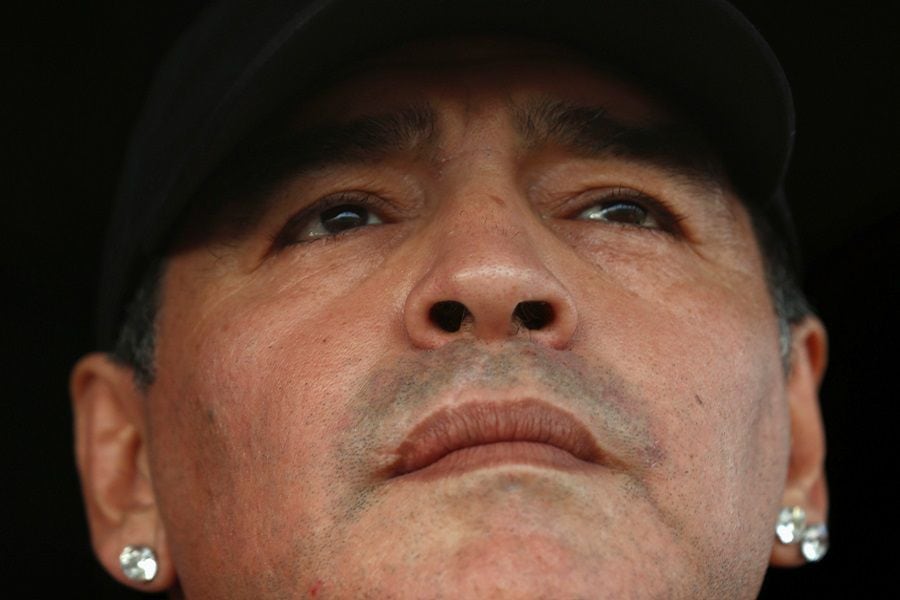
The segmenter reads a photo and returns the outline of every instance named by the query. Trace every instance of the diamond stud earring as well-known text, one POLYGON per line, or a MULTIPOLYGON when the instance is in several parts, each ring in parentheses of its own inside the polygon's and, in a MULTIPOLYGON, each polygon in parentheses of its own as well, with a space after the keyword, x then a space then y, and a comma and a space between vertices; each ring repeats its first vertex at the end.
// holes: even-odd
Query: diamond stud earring
POLYGON ((790 544, 798 542, 802 533, 806 527, 806 514, 804 509, 799 506, 793 506, 791 507, 785 507, 780 511, 776 525, 776 535, 782 544, 790 544))
POLYGON ((798 506, 783 507, 780 512, 776 523, 775 534, 781 544, 799 544, 801 553, 807 562, 815 562, 824 557, 828 550, 829 542, 827 526, 823 523, 808 525, 805 510, 798 506))
POLYGON ((158 566, 157 558, 154 552, 150 547, 138 545, 133 546, 129 545, 124 548, 119 556, 119 562, 123 572, 127 578, 133 581, 143 583, 147 583, 153 580, 157 574, 158 566))
POLYGON ((828 530, 826 524, 821 523, 809 527, 804 530, 801 540, 801 551, 805 559, 809 562, 814 562, 819 560, 824 557, 828 550, 829 546, 828 530))

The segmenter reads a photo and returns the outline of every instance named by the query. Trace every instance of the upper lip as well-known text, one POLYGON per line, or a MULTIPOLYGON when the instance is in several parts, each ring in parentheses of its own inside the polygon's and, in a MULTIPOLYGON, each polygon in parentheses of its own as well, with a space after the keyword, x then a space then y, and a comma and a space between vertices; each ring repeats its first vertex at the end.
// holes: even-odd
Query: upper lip
POLYGON ((415 426, 399 446, 392 475, 398 476, 427 467, 452 452, 469 447, 502 442, 535 442, 555 446, 586 462, 599 463, 602 455, 595 438, 584 424, 567 411, 542 401, 532 400, 518 400, 506 402, 473 402, 436 410, 415 426))

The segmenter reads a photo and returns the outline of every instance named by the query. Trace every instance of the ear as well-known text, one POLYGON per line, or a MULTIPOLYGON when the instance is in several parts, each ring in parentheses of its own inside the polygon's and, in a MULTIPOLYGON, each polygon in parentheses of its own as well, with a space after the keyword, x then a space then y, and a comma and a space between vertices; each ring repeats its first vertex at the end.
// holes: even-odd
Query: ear
MULTIPOLYGON (((786 484, 781 506, 801 506, 806 512, 808 524, 825 523, 827 519, 828 499, 824 468, 825 450, 825 438, 819 403, 819 389, 827 363, 827 334, 820 320, 812 315, 792 327, 792 350, 787 385, 787 394, 791 424, 791 450, 786 484)), ((804 560, 797 544, 785 545, 774 541, 771 564, 777 566, 797 566, 803 564, 804 560)))
POLYGON ((136 387, 132 370, 115 362, 108 355, 96 353, 82 358, 73 369, 70 381, 70 391, 73 405, 76 460, 80 476, 94 552, 105 569, 119 582, 142 591, 162 591, 174 586, 176 578, 165 535, 157 510, 149 472, 144 411, 145 397, 136 387), (133 582, 124 575, 119 564, 119 554, 126 545, 149 545, 156 554, 159 567, 156 577, 149 583, 133 582))

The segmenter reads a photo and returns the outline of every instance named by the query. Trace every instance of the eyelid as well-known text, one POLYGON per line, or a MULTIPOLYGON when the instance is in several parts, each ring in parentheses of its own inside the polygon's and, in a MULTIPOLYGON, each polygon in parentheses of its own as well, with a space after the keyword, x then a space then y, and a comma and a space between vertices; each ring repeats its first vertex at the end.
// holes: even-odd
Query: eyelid
POLYGON ((686 237, 686 233, 680 224, 686 217, 665 201, 633 188, 619 187, 611 187, 598 190, 591 190, 578 195, 574 202, 578 202, 575 208, 569 212, 568 218, 573 218, 591 206, 595 205, 610 204, 617 202, 631 202, 640 205, 650 212, 660 224, 660 229, 644 228, 650 231, 658 231, 679 237, 686 237))
MULTIPOLYGON (((325 196, 296 212, 290 217, 272 238, 269 252, 274 253, 285 247, 300 244, 305 244, 336 237, 344 234, 344 232, 307 240, 298 240, 294 232, 303 227, 320 214, 330 208, 344 204, 359 205, 376 214, 383 223, 391 222, 396 216, 390 208, 389 204, 379 196, 370 192, 350 190, 333 193, 325 196)), ((349 233, 356 230, 352 229, 345 233, 349 233)))

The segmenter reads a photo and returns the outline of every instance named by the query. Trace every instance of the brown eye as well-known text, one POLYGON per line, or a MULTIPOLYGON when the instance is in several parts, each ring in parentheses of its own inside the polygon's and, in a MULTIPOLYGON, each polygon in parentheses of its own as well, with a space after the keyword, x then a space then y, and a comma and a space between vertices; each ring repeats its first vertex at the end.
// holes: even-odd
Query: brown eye
POLYGON ((598 221, 604 221, 647 228, 660 228, 660 224, 650 211, 636 202, 619 200, 593 205, 578 214, 576 218, 598 221))
POLYGON ((371 225, 381 224, 383 222, 377 215, 361 204, 343 203, 322 209, 314 209, 304 213, 291 221, 278 237, 275 244, 281 246, 310 241, 333 236, 349 230, 371 225))
POLYGON ((333 207, 325 210, 320 213, 319 220, 323 229, 330 234, 335 234, 350 229, 370 224, 369 219, 370 218, 369 211, 363 207, 355 205, 346 204, 333 207))

